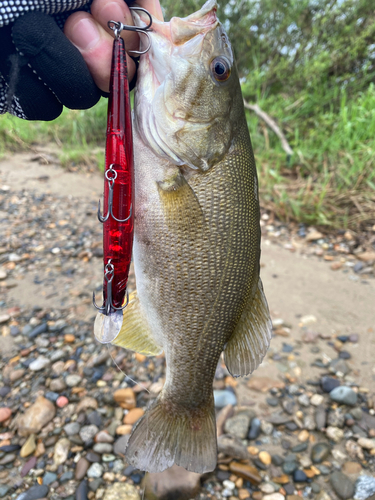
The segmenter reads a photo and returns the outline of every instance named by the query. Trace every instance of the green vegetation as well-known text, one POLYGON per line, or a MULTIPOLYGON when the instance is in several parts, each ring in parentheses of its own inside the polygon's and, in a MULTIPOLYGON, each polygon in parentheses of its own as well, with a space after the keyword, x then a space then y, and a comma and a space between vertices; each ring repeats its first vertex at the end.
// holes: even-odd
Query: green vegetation
MULTIPOLYGON (((277 136, 252 112, 246 111, 258 166, 262 204, 271 209, 281 218, 341 228, 364 228, 375 224, 375 9, 371 0, 231 0, 220 3, 219 17, 225 26, 234 47, 245 100, 252 104, 257 103, 263 111, 273 118, 286 137, 295 154, 288 158, 277 136)), ((103 99, 94 109, 86 111, 65 111, 60 118, 50 123, 29 123, 9 117, 0 117, 0 151, 47 140, 57 141, 62 146, 64 163, 83 161, 98 161, 91 152, 104 144, 106 103, 103 99)), ((166 18, 188 15, 201 6, 203 0, 186 0, 182 2, 162 0, 166 18)))

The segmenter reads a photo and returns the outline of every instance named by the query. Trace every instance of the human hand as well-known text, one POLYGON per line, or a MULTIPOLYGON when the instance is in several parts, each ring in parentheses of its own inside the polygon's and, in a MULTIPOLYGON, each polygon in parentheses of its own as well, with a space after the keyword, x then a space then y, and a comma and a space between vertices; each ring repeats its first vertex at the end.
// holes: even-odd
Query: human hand
MULTIPOLYGON (((123 0, 94 0, 91 6, 91 14, 82 11, 73 13, 67 20, 64 27, 64 32, 68 39, 79 49, 96 84, 103 91, 108 93, 109 85, 113 39, 113 33, 108 27, 108 21, 112 20, 121 22, 128 25, 134 25, 129 8, 123 0)), ((134 60, 129 57, 129 51, 139 49, 139 37, 136 32, 122 31, 121 35, 124 40, 127 54, 128 77, 131 82, 135 75, 136 67, 134 60)), ((138 0, 137 5, 147 10, 158 19, 163 20, 162 13, 159 0, 138 0)))

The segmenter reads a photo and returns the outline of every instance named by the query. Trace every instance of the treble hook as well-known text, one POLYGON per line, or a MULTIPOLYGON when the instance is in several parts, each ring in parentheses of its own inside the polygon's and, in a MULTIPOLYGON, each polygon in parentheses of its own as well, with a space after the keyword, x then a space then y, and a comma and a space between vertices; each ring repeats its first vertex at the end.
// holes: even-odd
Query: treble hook
POLYGON ((114 220, 121 223, 126 222, 131 218, 132 214, 132 203, 130 207, 130 212, 128 217, 122 220, 115 217, 113 213, 113 205, 114 187, 115 181, 117 177, 117 171, 113 168, 114 164, 111 164, 107 171, 105 172, 105 176, 108 182, 109 195, 108 204, 108 208, 106 216, 102 216, 100 212, 100 199, 98 205, 98 210, 97 214, 99 222, 103 223, 107 221, 110 215, 111 215, 114 220))
POLYGON ((122 30, 132 31, 145 34, 147 36, 149 45, 144 51, 140 51, 132 50, 128 51, 139 56, 146 53, 150 50, 151 46, 151 40, 148 32, 152 25, 152 17, 150 13, 146 9, 139 7, 130 7, 130 10, 137 10, 142 11, 148 15, 149 19, 149 24, 144 28, 133 26, 128 25, 124 25, 123 23, 111 20, 108 22, 108 26, 114 33, 116 41, 118 39, 122 30))
POLYGON ((114 275, 114 270, 115 272, 114 266, 111 262, 110 258, 105 268, 104 277, 106 282, 107 294, 105 303, 100 307, 96 304, 95 295, 95 290, 93 293, 93 305, 99 312, 108 316, 112 310, 120 311, 126 308, 129 302, 129 295, 127 290, 126 295, 126 303, 121 307, 114 307, 112 299, 112 282, 114 275))

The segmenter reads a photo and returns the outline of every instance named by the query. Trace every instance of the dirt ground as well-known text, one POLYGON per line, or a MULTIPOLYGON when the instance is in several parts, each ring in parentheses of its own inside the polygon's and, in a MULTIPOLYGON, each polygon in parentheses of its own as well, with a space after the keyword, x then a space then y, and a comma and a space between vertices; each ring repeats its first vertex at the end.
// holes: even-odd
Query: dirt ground
MULTIPOLYGON (((262 242, 261 275, 273 319, 282 319, 285 325, 290 327, 289 337, 275 336, 270 349, 279 350, 284 342, 299 345, 299 365, 303 365, 303 379, 315 376, 310 364, 318 356, 311 352, 311 344, 301 343, 301 335, 304 329, 300 319, 307 315, 313 315, 316 321, 305 327, 327 335, 358 333, 360 338, 350 363, 361 385, 368 387, 373 386, 375 374, 374 362, 375 356, 375 279, 353 281, 353 274, 332 271, 327 263, 317 257, 307 257, 297 252, 292 252, 264 238, 262 242)), ((0 187, 4 186, 12 192, 23 190, 66 197, 70 199, 77 213, 85 211, 86 223, 97 228, 99 239, 101 229, 96 217, 97 202, 102 193, 103 179, 101 175, 92 173, 67 172, 55 161, 50 149, 38 148, 38 153, 28 152, 8 156, 0 161, 0 187)), ((79 284, 62 275, 58 286, 52 283, 45 285, 42 298, 40 292, 40 285, 36 284, 31 273, 23 276, 22 283, 8 289, 8 304, 33 306, 40 305, 41 297, 45 307, 57 307, 63 301, 65 306, 79 302, 85 320, 95 315, 90 298, 94 284, 100 286, 102 271, 99 259, 84 264, 83 278, 79 284), (82 299, 68 294, 67 289, 78 286, 88 292, 82 299)), ((267 358, 256 374, 260 375, 277 376, 278 367, 267 358)), ((323 350, 324 356, 335 357, 334 350, 325 342, 323 350)), ((75 224, 73 218, 69 224, 75 224)))

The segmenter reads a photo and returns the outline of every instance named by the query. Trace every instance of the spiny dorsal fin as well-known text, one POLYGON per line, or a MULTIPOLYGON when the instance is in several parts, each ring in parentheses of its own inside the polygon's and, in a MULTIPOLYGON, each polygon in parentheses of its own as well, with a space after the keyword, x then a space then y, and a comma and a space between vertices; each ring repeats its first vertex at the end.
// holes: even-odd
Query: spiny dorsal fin
POLYGON ((254 297, 251 298, 245 306, 244 310, 233 334, 226 346, 224 353, 224 357, 225 363, 230 373, 234 376, 244 376, 254 371, 262 361, 269 346, 272 332, 272 323, 270 317, 267 302, 263 290, 261 279, 259 278, 258 286, 254 297))
POLYGON ((144 354, 149 356, 161 354, 163 350, 155 341, 153 337, 147 321, 143 314, 137 294, 137 292, 130 293, 128 306, 124 309, 122 326, 120 332, 112 344, 144 354))

